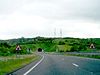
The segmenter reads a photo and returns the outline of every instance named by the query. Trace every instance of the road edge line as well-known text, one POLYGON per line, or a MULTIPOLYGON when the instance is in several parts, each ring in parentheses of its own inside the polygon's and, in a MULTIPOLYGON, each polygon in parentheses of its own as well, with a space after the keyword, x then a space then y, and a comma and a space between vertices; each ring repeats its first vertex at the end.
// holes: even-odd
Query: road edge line
POLYGON ((42 58, 39 62, 38 62, 31 68, 25 73, 22 75, 27 75, 29 73, 36 67, 43 61, 44 57, 43 55, 42 58))

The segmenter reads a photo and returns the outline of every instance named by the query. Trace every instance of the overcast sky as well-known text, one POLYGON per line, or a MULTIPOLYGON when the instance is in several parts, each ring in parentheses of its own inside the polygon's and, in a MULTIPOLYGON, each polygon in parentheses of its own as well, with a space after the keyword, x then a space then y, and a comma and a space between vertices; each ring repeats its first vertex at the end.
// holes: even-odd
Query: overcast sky
POLYGON ((60 32, 62 31, 62 36, 65 37, 70 37, 87 38, 100 38, 100 4, 100 0, 0 0, 0 39, 9 39, 23 37, 34 37, 38 36, 51 37, 56 37, 60 36, 60 32))

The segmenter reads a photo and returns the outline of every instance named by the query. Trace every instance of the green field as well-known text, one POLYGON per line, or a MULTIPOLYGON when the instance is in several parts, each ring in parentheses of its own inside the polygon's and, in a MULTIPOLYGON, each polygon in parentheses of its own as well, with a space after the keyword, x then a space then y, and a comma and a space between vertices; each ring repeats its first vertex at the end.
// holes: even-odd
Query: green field
POLYGON ((29 55, 20 55, 20 57, 16 57, 15 55, 11 56, 4 57, 0 57, 1 58, 3 59, 1 60, 0 61, 0 75, 4 75, 15 70, 24 66, 27 64, 28 64, 33 61, 37 60, 39 57, 35 55, 31 55, 33 54, 29 55))

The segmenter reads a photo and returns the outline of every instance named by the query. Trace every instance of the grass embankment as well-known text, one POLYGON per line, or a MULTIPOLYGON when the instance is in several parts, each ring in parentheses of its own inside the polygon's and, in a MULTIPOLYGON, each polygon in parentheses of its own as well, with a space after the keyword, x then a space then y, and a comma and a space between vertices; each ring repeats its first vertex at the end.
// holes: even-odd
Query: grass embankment
POLYGON ((14 55, 14 57, 9 57, 8 59, 8 57, 3 60, 0 60, 0 75, 4 75, 15 70, 24 66, 27 64, 28 64, 33 61, 37 60, 39 57, 40 56, 32 55, 22 55, 18 58, 17 59, 14 55))
POLYGON ((100 55, 94 55, 82 54, 66 54, 69 56, 73 56, 86 57, 91 58, 100 59, 100 55))

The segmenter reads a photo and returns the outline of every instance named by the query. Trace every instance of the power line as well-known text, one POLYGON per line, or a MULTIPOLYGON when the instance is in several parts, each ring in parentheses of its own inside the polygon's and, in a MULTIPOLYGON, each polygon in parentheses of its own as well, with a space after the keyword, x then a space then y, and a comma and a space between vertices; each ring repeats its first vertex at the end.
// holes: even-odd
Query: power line
POLYGON ((62 37, 62 29, 60 29, 60 37, 62 37))
POLYGON ((56 35, 56 27, 54 30, 54 38, 56 35))

